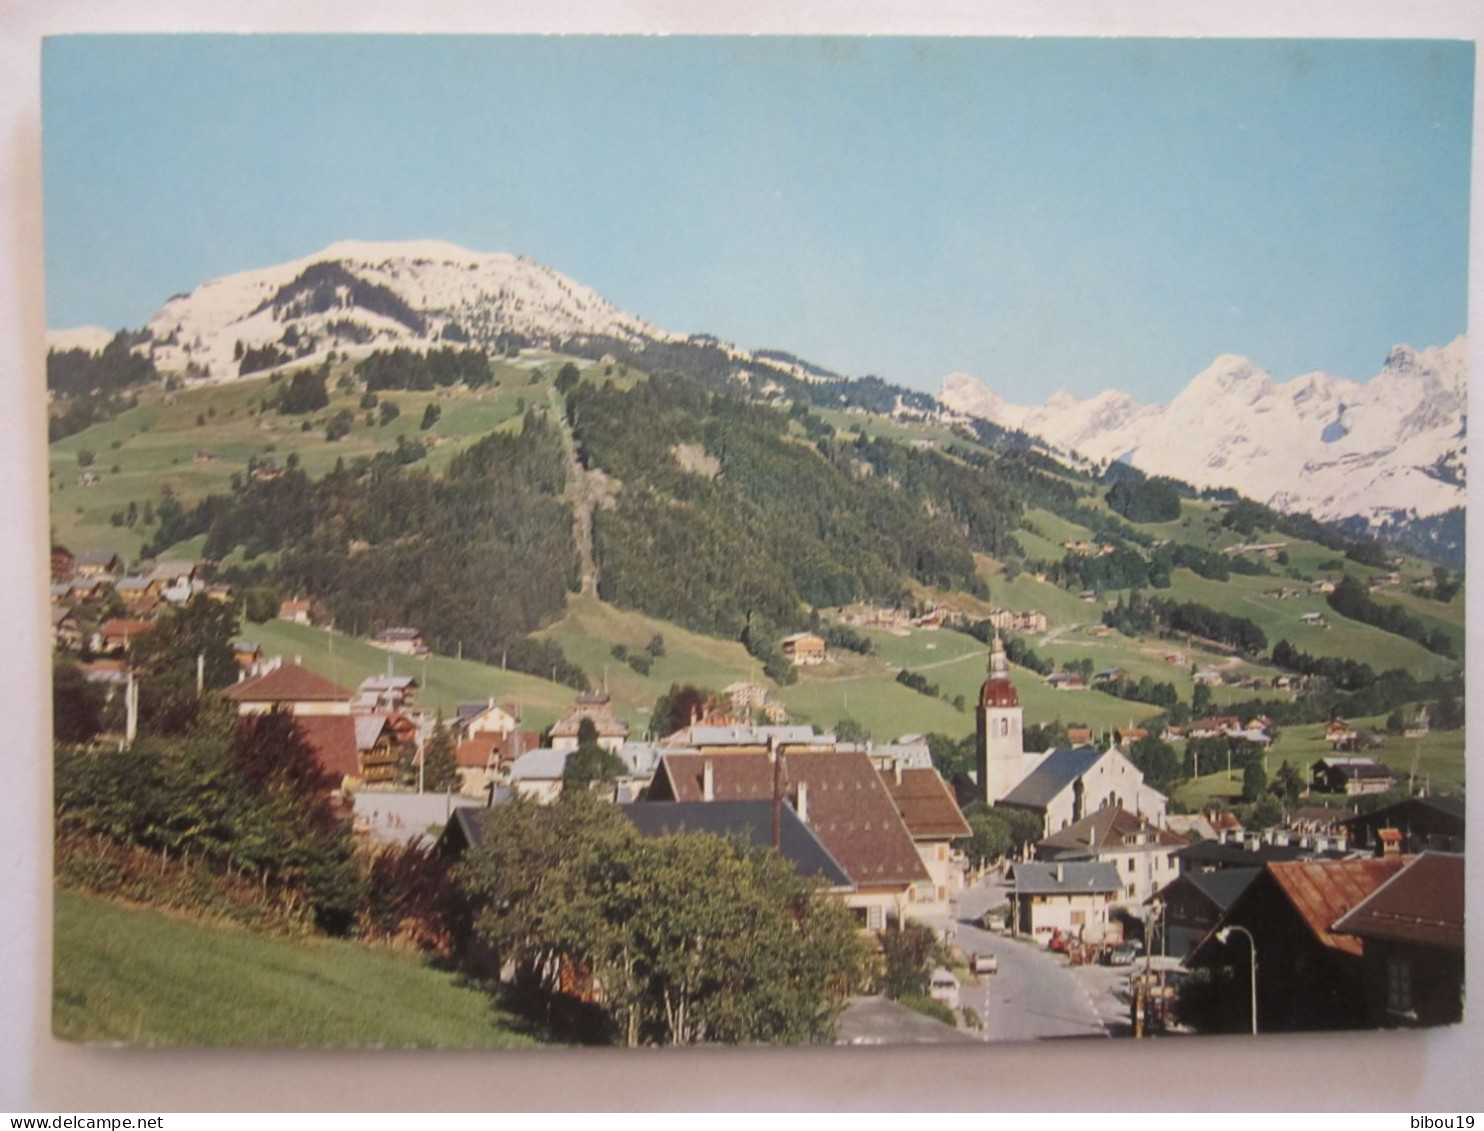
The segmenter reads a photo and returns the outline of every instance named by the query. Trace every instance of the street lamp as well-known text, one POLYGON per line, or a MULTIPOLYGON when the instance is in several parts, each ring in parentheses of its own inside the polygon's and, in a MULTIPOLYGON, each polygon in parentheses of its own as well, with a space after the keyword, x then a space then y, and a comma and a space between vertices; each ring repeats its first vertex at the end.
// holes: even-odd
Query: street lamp
POLYGON ((1257 1007, 1257 963, 1255 939, 1249 930, 1238 925, 1233 925, 1218 930, 1215 936, 1218 942, 1225 946, 1232 932, 1237 931, 1245 935, 1249 943, 1251 963, 1250 981, 1251 995, 1251 1027, 1252 1035, 1256 1036, 1258 1032, 1257 1007))

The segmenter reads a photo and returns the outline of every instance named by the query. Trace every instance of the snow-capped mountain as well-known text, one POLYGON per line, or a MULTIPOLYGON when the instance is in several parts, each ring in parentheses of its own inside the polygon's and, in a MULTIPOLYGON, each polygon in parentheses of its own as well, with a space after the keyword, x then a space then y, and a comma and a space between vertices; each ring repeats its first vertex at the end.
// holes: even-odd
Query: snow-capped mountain
POLYGON ((147 324, 157 368, 220 381, 237 377, 243 352, 273 346, 292 358, 311 357, 330 350, 357 353, 382 348, 477 344, 492 347, 503 332, 540 340, 583 334, 627 339, 665 339, 672 335, 615 307, 592 290, 541 264, 508 254, 472 252, 442 241, 384 242, 344 241, 305 258, 207 281, 188 294, 172 296, 147 324))
POLYGON ((1143 405, 1124 392, 1107 391, 1085 401, 1059 392, 1041 406, 1013 406, 970 375, 955 372, 944 379, 940 398, 947 407, 1038 436, 1056 449, 1099 462, 1122 460, 1152 475, 1169 475, 1203 488, 1230 487, 1282 510, 1304 510, 1324 519, 1363 518, 1370 525, 1436 516, 1465 505, 1466 489, 1467 357, 1464 336, 1445 346, 1420 350, 1395 346, 1379 373, 1363 383, 1314 372, 1281 384, 1247 358, 1220 355, 1167 405, 1143 405))

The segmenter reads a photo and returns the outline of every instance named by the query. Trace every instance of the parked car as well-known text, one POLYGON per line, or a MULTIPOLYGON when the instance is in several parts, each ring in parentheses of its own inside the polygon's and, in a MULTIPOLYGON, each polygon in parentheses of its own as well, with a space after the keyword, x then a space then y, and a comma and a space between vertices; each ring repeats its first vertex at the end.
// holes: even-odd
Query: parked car
POLYGON ((1112 966, 1128 966, 1133 964, 1139 953, 1139 949, 1134 943, 1124 943, 1104 951, 1103 958, 1104 964, 1112 966))
POLYGON ((941 1003, 952 1009, 957 1009, 959 1005, 959 995, 960 987, 957 978, 948 969, 938 968, 931 976, 929 988, 929 995, 932 999, 941 1003))
POLYGON ((993 954, 976 954, 973 958, 971 968, 975 974, 996 974, 998 970, 998 963, 997 956, 993 954))

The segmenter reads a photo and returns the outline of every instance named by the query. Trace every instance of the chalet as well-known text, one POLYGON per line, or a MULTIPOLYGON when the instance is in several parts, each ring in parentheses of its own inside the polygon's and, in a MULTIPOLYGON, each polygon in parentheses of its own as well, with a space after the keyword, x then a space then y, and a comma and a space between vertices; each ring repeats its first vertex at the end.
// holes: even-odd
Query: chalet
POLYGON ((304 625, 310 624, 310 603, 302 600, 288 600, 281 603, 277 618, 292 623, 304 625))
POLYGON ((1001 609, 997 609, 990 612, 988 619, 992 627, 1001 633, 1040 634, 1047 631, 1048 622, 1045 614, 1037 611, 1017 612, 1001 609))
POLYGON ((724 688, 722 694, 727 697, 733 711, 743 713, 754 710, 761 710, 766 700, 767 690, 763 685, 748 681, 737 681, 724 688))
POLYGON ((1353 726, 1342 719, 1337 718, 1329 721, 1325 725, 1323 737, 1334 748, 1350 748, 1358 739, 1359 733, 1353 726))
POLYGON ((1261 867, 1274 862, 1291 862, 1314 856, 1313 851, 1300 842, 1278 844, 1255 835, 1248 835, 1228 840, 1201 841, 1178 850, 1176 855, 1181 874, 1208 873, 1231 869, 1261 867))
POLYGON ((626 742, 629 734, 629 725, 614 715, 610 698, 605 692, 579 693, 574 705, 561 720, 550 729, 551 748, 558 751, 571 751, 577 749, 579 729, 584 720, 591 720, 596 728, 599 745, 616 754, 626 742))
MULTIPOLYGON (((848 875, 855 888, 842 896, 864 929, 883 931, 889 919, 915 918, 918 894, 933 886, 933 877, 924 865, 909 830, 880 776, 863 753, 835 751, 767 754, 730 754, 718 756, 666 752, 649 790, 649 801, 715 802, 732 800, 771 801, 776 790, 848 875)), ((942 912, 936 901, 922 907, 922 917, 937 919, 942 912)))
POLYGON ((1297 808, 1290 814, 1287 827, 1296 833, 1303 835, 1335 835, 1341 832, 1341 824, 1350 814, 1348 810, 1324 806, 1311 805, 1297 808))
POLYGON ((1357 848, 1382 854, 1381 831, 1394 830, 1400 833, 1399 847, 1402 853, 1414 854, 1426 851, 1460 853, 1465 850, 1465 807, 1460 799, 1449 797, 1410 798, 1367 814, 1348 816, 1340 823, 1357 848))
POLYGON ((74 573, 76 568, 76 557, 70 550, 63 546, 54 544, 51 548, 51 554, 50 573, 52 580, 57 581, 71 577, 74 573))
POLYGON ((282 665, 268 674, 241 681, 221 692, 222 698, 236 705, 240 715, 259 714, 281 709, 287 710, 299 717, 316 716, 350 715, 354 693, 304 668, 297 663, 282 665))
MULTIPOLYGON (((459 704, 457 710, 457 725, 461 734, 470 738, 480 735, 510 735, 518 728, 518 708, 512 704, 498 704, 492 697, 484 702, 468 702, 459 704)), ((533 743, 526 748, 533 749, 540 743, 533 743)))
POLYGON ((1038 942, 1050 942, 1057 934, 1081 942, 1100 944, 1122 940, 1121 926, 1111 917, 1112 902, 1122 889, 1120 878, 1111 863, 1020 863, 1013 866, 1011 875, 1014 884, 1012 929, 1016 935, 1028 936, 1038 942))
POLYGON ((1309 627, 1328 628, 1329 624, 1324 614, 1317 612, 1302 613, 1301 619, 1302 623, 1309 627))
POLYGON ((1193 677, 1195 684, 1211 687, 1221 686, 1225 683, 1223 674, 1219 669, 1212 667, 1206 667, 1198 670, 1193 677))
POLYGON ((127 653, 132 641, 154 629, 156 624, 151 621, 120 618, 114 618, 104 622, 98 631, 98 651, 113 654, 127 653))
POLYGON ((1057 691, 1080 691, 1086 689, 1086 684, 1081 674, 1065 671, 1057 671, 1046 677, 1045 681, 1046 685, 1057 691))
POLYGON ((244 639, 232 640, 231 646, 233 651, 234 659, 240 670, 256 674, 258 666, 263 662, 263 652, 261 646, 256 642, 244 639))
POLYGON ((1208 716, 1190 723, 1186 732, 1189 737, 1199 739, 1235 735, 1243 729, 1241 720, 1235 716, 1208 716))
POLYGON ((1438 1026, 1461 1021, 1464 978, 1464 857, 1430 852, 1417 857, 1339 919, 1333 929, 1336 935, 1357 937, 1363 945, 1363 984, 1369 1022, 1379 1027, 1438 1026))
POLYGON ((1112 906, 1141 906, 1150 896, 1179 876, 1176 852, 1187 845, 1184 839, 1118 807, 1108 806, 1040 841, 1035 846, 1036 860, 1044 862, 1095 862, 1112 864, 1122 887, 1112 898, 1112 906))
POLYGON ((1114 734, 1115 741, 1120 745, 1130 745, 1135 742, 1148 738, 1149 733, 1146 728, 1130 726, 1125 728, 1115 729, 1114 734))
POLYGON ((201 571, 201 563, 188 560, 162 560, 155 563, 148 576, 151 580, 163 586, 163 590, 190 590, 201 571))
POLYGON ((61 606, 51 606, 51 628, 52 644, 55 649, 71 651, 81 647, 83 635, 80 623, 73 611, 61 606))
POLYGON ((408 709, 413 706, 420 685, 414 676, 386 675, 369 677, 361 682, 357 689, 355 706, 357 710, 381 710, 408 709))
POLYGON ((1067 738, 1069 746, 1075 747, 1092 745, 1093 733, 1090 727, 1069 726, 1067 730, 1067 738))
POLYGON ((966 822, 949 788, 935 768, 909 768, 896 761, 880 777, 915 845, 920 859, 930 878, 929 883, 919 886, 916 896, 916 917, 927 919, 932 913, 928 905, 937 904, 945 928, 952 920, 951 908, 962 888, 963 870, 951 846, 954 840, 970 836, 972 831, 966 822))
POLYGON ((714 754, 765 754, 772 750, 783 752, 828 752, 837 749, 836 736, 832 733, 818 734, 808 725, 757 726, 747 725, 717 725, 695 723, 660 739, 660 747, 666 751, 714 754))
POLYGON ((1211 872, 1191 871, 1174 879, 1149 900, 1151 907, 1157 901, 1164 931, 1164 952, 1170 956, 1183 959, 1189 956, 1216 924, 1227 909, 1263 870, 1259 867, 1224 869, 1211 872))
POLYGON ((413 627, 400 626, 383 629, 370 642, 375 646, 395 653, 422 656, 430 650, 425 646, 420 630, 413 627))
POLYGON ((1100 669, 1094 674, 1093 679, 1094 684, 1108 682, 1115 682, 1127 679, 1128 673, 1124 668, 1114 666, 1100 669))
POLYGON ((796 666, 818 665, 827 659, 827 647, 824 638, 812 633, 803 632, 784 637, 779 643, 784 657, 796 666))
POLYGON ((1395 776, 1388 767, 1369 758, 1332 756, 1316 761, 1311 768, 1311 784, 1315 790, 1326 793, 1342 793, 1348 796, 1355 796, 1389 792, 1395 785, 1395 776))
POLYGON ((1105 806, 1124 809, 1158 824, 1162 823, 1168 802, 1165 795, 1144 784, 1143 775, 1115 746, 1101 752, 1091 747, 1059 748, 1048 753, 1025 778, 996 803, 1033 812, 1042 819, 1043 833, 1048 836, 1072 826, 1105 806))
POLYGON ((362 781, 371 786, 392 786, 398 781, 400 764, 404 749, 390 724, 391 716, 385 713, 360 713, 352 716, 362 781))
POLYGON ((1337 587, 1335 582, 1329 579, 1321 579, 1314 582, 1311 587, 1311 592, 1322 595, 1329 595, 1335 592, 1337 587))
POLYGON ((123 563, 118 554, 110 550, 89 550, 77 555, 75 559, 74 571, 76 575, 87 578, 114 577, 123 570, 123 563))
POLYGON ((1371 1023, 1366 1003, 1363 946, 1359 936, 1335 933, 1335 926, 1406 865, 1403 857, 1385 859, 1313 860, 1268 864, 1227 909, 1214 928, 1197 946, 1186 963, 1195 968, 1227 967, 1233 974, 1222 1006, 1233 1015, 1247 1016, 1251 992, 1249 939, 1234 932, 1223 942, 1217 937, 1225 927, 1241 927, 1253 937, 1258 966, 1257 1005, 1258 1031, 1269 1032, 1362 1028, 1371 1023))

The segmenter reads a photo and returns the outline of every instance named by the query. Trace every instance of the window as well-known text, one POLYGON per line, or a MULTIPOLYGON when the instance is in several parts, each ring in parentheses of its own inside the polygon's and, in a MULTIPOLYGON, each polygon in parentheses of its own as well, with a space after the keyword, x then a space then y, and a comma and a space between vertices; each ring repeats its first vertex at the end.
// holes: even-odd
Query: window
POLYGON ((870 930, 880 930, 884 928, 884 909, 878 905, 874 905, 867 908, 867 925, 870 930))
POLYGON ((947 859, 948 851, 947 845, 939 844, 936 848, 936 856, 937 860, 942 861, 947 859))
POLYGON ((1136 872, 1136 862, 1135 858, 1131 857, 1127 859, 1127 871, 1131 873, 1136 872))
POLYGON ((1403 959, 1389 958, 1387 962, 1387 1009, 1389 1013, 1409 1018, 1414 1018, 1410 963, 1403 959))
POLYGON ((1086 912, 1081 910, 1073 910, 1070 914, 1070 921, 1072 926, 1080 926, 1085 924, 1086 920, 1086 912))

